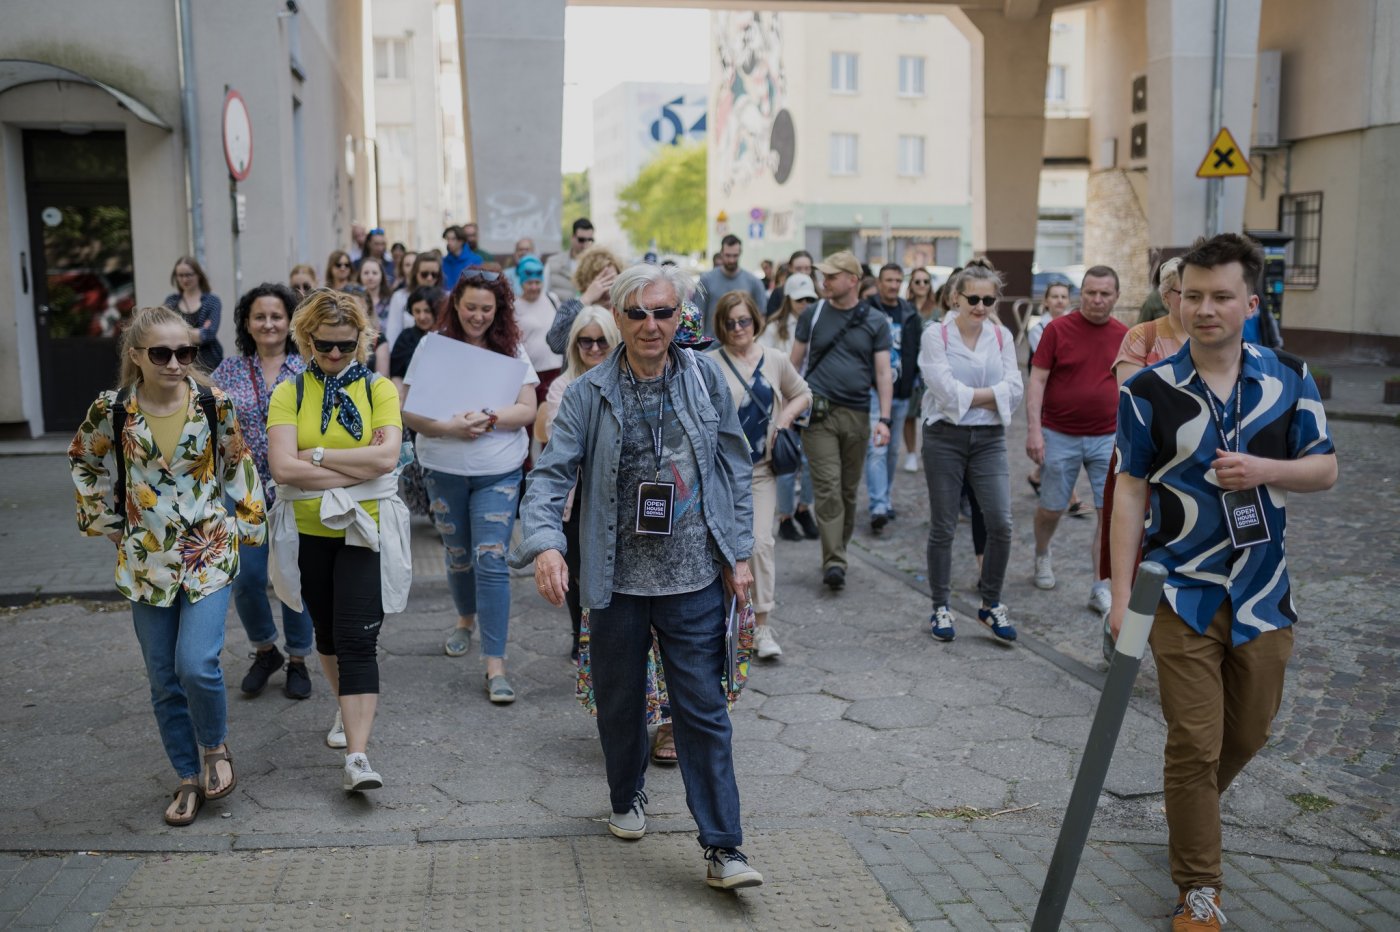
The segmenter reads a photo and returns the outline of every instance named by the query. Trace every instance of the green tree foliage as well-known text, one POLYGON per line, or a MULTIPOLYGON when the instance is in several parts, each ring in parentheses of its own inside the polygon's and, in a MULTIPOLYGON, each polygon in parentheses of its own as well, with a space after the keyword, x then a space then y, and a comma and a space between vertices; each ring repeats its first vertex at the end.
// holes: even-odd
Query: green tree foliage
POLYGON ((580 217, 590 217, 590 186, 587 168, 583 172, 563 173, 562 178, 561 209, 560 213, 561 227, 561 246, 567 251, 571 239, 573 222, 580 217))
POLYGON ((618 220, 635 249, 646 249, 654 240, 658 251, 674 253, 693 253, 706 249, 706 211, 707 181, 706 150, 703 144, 664 147, 643 167, 634 180, 619 192, 618 220))

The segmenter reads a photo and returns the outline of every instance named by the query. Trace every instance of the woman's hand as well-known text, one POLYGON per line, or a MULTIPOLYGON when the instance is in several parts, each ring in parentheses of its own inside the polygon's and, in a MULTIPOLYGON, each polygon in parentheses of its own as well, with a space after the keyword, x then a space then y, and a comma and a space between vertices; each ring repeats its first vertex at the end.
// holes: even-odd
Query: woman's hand
POLYGON ((568 571, 564 557, 558 550, 550 549, 541 552, 534 560, 534 574, 537 588, 541 595, 554 606, 562 606, 569 588, 568 571))
POLYGON ((597 305, 607 296, 613 283, 617 276, 617 271, 611 267, 606 267, 583 292, 580 299, 585 306, 597 305))
POLYGON ((490 417, 480 412, 462 412, 441 423, 445 426, 445 433, 456 438, 470 441, 478 438, 487 431, 490 424, 490 417))

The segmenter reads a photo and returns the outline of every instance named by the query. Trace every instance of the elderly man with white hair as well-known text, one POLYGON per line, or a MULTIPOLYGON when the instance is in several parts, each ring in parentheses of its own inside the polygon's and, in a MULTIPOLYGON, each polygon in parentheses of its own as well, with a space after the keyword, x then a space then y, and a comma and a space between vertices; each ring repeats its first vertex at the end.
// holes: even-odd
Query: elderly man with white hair
POLYGON ((562 606, 568 586, 562 514, 568 493, 577 484, 581 526, 580 601, 590 611, 592 676, 611 803, 609 830, 621 839, 641 839, 646 827, 644 779, 648 756, 645 698, 647 655, 655 630, 670 694, 677 758, 707 864, 706 883, 721 890, 760 885, 763 879, 741 853, 742 831, 724 679, 727 657, 725 632, 730 597, 747 604, 752 578, 748 564, 754 545, 749 449, 725 379, 716 362, 672 343, 684 303, 695 285, 679 267, 640 264, 619 274, 610 289, 622 347, 567 387, 548 444, 531 474, 521 509, 523 540, 510 559, 513 566, 533 563, 537 588, 550 603, 562 606))

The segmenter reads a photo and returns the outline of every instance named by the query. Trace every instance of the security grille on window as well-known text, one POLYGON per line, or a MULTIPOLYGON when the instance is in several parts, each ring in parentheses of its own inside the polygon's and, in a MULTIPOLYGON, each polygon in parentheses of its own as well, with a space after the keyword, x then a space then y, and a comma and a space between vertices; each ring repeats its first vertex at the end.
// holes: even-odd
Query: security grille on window
POLYGON ((857 135, 848 133, 833 133, 830 138, 830 175, 854 175, 857 171, 857 135))
POLYGON ((855 93, 858 89, 858 57, 856 53, 840 52, 831 52, 831 91, 841 93, 855 93))
POLYGON ((1293 239, 1285 248, 1287 266, 1285 276, 1286 285, 1296 287, 1316 287, 1319 280, 1322 204, 1323 196, 1321 191, 1284 195, 1279 200, 1279 229, 1292 235, 1293 239))
POLYGON ((899 175, 909 177, 915 177, 924 175, 924 161, 925 139, 921 136, 901 135, 899 139, 899 175))
POLYGON ((899 56, 899 95, 905 97, 923 97, 925 92, 924 77, 925 58, 917 56, 899 56))
POLYGON ((376 79, 385 80, 406 80, 408 76, 408 44, 406 39, 374 39, 374 62, 376 79))

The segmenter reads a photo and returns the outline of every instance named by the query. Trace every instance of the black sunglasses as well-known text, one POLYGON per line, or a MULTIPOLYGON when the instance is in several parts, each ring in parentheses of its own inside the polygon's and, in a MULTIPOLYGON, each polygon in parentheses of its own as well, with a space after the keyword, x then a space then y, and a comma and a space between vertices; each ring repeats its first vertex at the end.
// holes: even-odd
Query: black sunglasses
POLYGON ((606 337, 594 338, 580 336, 576 338, 576 345, 583 351, 588 352, 597 349, 605 350, 609 348, 609 342, 606 337))
POLYGON ((198 347, 193 345, 183 345, 177 348, 173 348, 165 346, 154 346, 146 348, 146 353, 150 362, 158 366, 164 366, 168 364, 173 356, 180 365, 185 366, 192 364, 195 360, 198 352, 198 347))
POLYGON ((792 300, 794 304, 810 304, 817 300, 815 297, 802 297, 800 298, 793 298, 792 300))
POLYGON ((591 244, 595 242, 595 237, 576 237, 576 241, 581 244, 591 244))
POLYGON ((436 271, 424 270, 420 270, 417 277, 421 279, 427 278, 435 280, 440 278, 440 273, 436 271))
POLYGON ((727 319, 725 323, 727 329, 733 331, 748 328, 754 326, 754 321, 752 317, 737 318, 727 319))
POLYGON ((351 262, 346 261, 340 261, 334 264, 334 268, 349 268, 353 267, 351 262))
POLYGON ((961 295, 969 304, 974 307, 980 303, 988 307, 992 307, 998 302, 999 298, 995 296, 970 296, 966 294, 961 295))
POLYGON ((351 354, 359 347, 359 338, 353 340, 335 341, 331 340, 313 339, 312 343, 316 352, 327 354, 337 349, 343 354, 351 354))
POLYGON ((919 285, 931 285, 931 280, 927 279, 912 279, 910 284, 919 285))
POLYGON ((461 279, 469 282, 474 281, 494 282, 500 278, 500 274, 496 272, 479 268, 474 268, 464 271, 461 276, 461 279))
POLYGON ((645 319, 649 316, 657 320, 666 320, 674 316, 681 309, 676 306, 651 309, 636 307, 624 309, 623 313, 630 319, 634 321, 640 321, 645 319))

